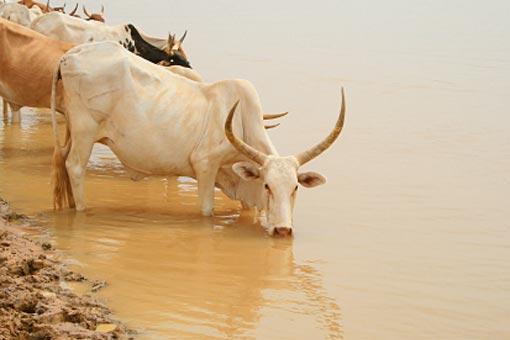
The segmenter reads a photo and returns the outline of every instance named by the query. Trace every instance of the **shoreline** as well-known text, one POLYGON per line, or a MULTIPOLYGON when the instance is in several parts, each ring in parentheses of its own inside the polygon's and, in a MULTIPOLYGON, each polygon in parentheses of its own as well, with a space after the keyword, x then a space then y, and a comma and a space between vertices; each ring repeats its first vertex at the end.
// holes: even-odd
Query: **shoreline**
POLYGON ((20 230, 20 226, 29 225, 31 221, 25 216, 13 212, 9 204, 0 197, 0 339, 39 339, 71 338, 76 339, 134 339, 135 333, 127 328, 120 320, 116 319, 109 308, 94 297, 94 292, 106 284, 98 285, 98 282, 91 282, 82 275, 67 268, 60 253, 50 243, 35 240, 20 230), (77 294, 67 287, 69 283, 81 282, 89 287, 88 292, 82 295, 77 294))

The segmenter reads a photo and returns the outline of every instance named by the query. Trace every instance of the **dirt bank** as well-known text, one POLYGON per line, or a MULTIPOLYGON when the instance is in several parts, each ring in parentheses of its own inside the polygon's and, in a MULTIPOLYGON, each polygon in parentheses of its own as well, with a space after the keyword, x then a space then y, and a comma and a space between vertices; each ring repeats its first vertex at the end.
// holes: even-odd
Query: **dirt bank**
MULTIPOLYGON (((124 339, 134 337, 119 321, 115 320, 107 307, 94 299, 93 293, 78 296, 66 287, 66 282, 88 282, 83 276, 67 269, 61 262, 57 253, 50 244, 37 242, 21 232, 16 224, 29 222, 25 217, 13 213, 6 202, 0 198, 0 339, 124 339)), ((94 283, 89 283, 93 292, 94 283)))

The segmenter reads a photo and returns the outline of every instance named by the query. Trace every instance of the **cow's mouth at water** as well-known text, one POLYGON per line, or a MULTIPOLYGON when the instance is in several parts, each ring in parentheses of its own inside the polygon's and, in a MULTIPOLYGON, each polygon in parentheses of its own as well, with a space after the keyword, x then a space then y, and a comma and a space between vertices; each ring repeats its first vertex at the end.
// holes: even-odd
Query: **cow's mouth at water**
POLYGON ((292 228, 282 227, 277 227, 273 229, 273 231, 272 236, 277 237, 292 237, 293 235, 292 228))

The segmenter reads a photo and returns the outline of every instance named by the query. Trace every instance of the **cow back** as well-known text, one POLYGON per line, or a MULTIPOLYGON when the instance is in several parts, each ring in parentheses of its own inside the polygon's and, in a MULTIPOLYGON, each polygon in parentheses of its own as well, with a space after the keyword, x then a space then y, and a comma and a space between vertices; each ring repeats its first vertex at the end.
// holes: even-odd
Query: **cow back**
POLYGON ((40 17, 34 20, 31 27, 34 30, 48 37, 74 44, 80 44, 89 42, 113 40, 118 41, 126 36, 121 26, 110 26, 94 21, 86 21, 81 19, 57 12, 51 12, 40 17))
POLYGON ((51 91, 52 75, 62 55, 74 45, 50 39, 29 29, 0 18, 0 93, 3 97, 14 103, 22 106, 41 107, 49 107, 49 102, 51 91))

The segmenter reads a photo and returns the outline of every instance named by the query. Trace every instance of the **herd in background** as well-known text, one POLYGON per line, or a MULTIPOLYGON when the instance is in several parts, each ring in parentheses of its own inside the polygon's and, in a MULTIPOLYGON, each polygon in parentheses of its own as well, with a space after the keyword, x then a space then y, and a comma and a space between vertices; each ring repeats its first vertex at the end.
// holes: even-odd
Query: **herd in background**
MULTIPOLYGON (((52 8, 48 3, 44 5, 25 0, 26 4, 16 3, 7 3, 0 6, 0 17, 17 24, 29 28, 32 32, 27 34, 27 38, 40 41, 33 33, 37 32, 47 37, 76 45, 96 41, 116 41, 130 51, 150 61, 170 68, 173 72, 177 72, 197 81, 202 81, 201 76, 192 70, 185 51, 182 46, 187 32, 185 32, 179 40, 174 34, 169 34, 168 38, 161 38, 151 37, 131 24, 127 24, 112 26, 105 24, 100 14, 92 14, 88 16, 96 19, 90 20, 84 20, 72 15, 75 10, 67 14, 63 13, 65 6, 60 8, 52 8), (45 14, 41 8, 47 12, 45 14)), ((23 105, 10 102, 4 98, 3 105, 4 118, 8 115, 8 107, 11 108, 13 122, 18 122, 20 118, 20 110, 23 105)), ((44 55, 52 49, 45 48, 41 51, 42 55, 36 59, 44 60, 44 55)), ((37 73, 42 73, 38 70, 33 71, 37 73)), ((31 52, 24 52, 25 56, 31 52)))
MULTIPOLYGON (((72 16, 78 18, 83 18, 78 14, 79 4, 80 3, 76 3, 74 8, 70 12, 66 13, 65 9, 67 4, 65 2, 63 6, 56 7, 50 6, 50 0, 48 0, 46 4, 39 3, 32 0, 22 0, 16 3, 3 3, 9 5, 7 8, 14 13, 19 10, 23 11, 23 6, 28 9, 36 17, 47 13, 54 12, 58 12, 72 16)), ((101 10, 99 13, 95 13, 89 14, 89 13, 84 5, 82 7, 83 14, 85 15, 84 20, 92 20, 105 23, 105 12, 104 5, 101 6, 101 10)), ((0 0, 0 5, 4 2, 0 0)))
POLYGON ((16 4, 21 12, 37 11, 43 13, 22 24, 14 13, 5 10, 8 3, 0 6, 0 95, 4 100, 4 120, 8 120, 5 102, 11 105, 12 121, 19 120, 20 107, 51 108, 55 145, 53 157, 53 191, 55 208, 70 207, 82 212, 86 207, 84 189, 86 167, 95 142, 109 147, 124 166, 129 177, 136 181, 152 175, 165 176, 188 176, 197 180, 201 211, 204 216, 213 216, 216 187, 227 196, 242 203, 243 208, 254 208, 261 223, 271 235, 288 236, 293 232, 293 212, 299 184, 308 188, 324 184, 327 180, 319 173, 298 171, 301 167, 317 157, 333 144, 342 131, 346 109, 343 88, 340 113, 332 131, 324 140, 306 151, 287 156, 280 156, 266 130, 279 124, 267 126, 264 121, 280 118, 287 114, 264 114, 257 91, 249 81, 234 78, 206 84, 197 71, 192 68, 183 46, 187 31, 179 39, 171 33, 167 38, 152 37, 130 23, 113 26, 104 23, 104 7, 98 17, 85 11, 86 20, 76 17, 77 6, 66 15, 64 7, 57 8, 25 0, 16 4), (56 112, 64 115, 65 140, 60 142, 56 112))

